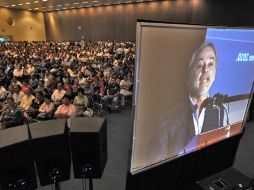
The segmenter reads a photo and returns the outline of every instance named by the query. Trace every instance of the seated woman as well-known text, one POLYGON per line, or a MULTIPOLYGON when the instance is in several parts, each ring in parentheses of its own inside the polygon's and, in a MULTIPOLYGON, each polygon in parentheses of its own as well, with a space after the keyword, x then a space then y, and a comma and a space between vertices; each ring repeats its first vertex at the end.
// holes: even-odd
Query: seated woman
POLYGON ((23 124, 22 113, 20 110, 12 97, 7 97, 7 103, 3 109, 2 113, 0 117, 1 128, 8 128, 18 126, 23 124))
POLYGON ((78 95, 74 98, 74 102, 73 103, 76 108, 76 113, 77 111, 76 116, 78 116, 79 117, 84 115, 85 110, 87 109, 88 103, 88 99, 84 94, 84 89, 82 88, 78 88, 77 93, 78 91, 78 95))
POLYGON ((45 120, 52 119, 53 117, 54 105, 51 100, 50 97, 50 95, 45 95, 44 99, 44 103, 40 106, 39 110, 39 114, 37 115, 37 119, 41 120, 45 120))

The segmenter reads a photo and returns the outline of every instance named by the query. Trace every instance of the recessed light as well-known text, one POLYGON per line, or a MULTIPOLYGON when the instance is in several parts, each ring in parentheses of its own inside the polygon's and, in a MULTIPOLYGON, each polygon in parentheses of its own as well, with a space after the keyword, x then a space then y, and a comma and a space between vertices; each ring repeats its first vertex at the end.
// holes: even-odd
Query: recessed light
POLYGON ((38 3, 40 1, 34 1, 34 3, 38 3))
POLYGON ((77 3, 73 3, 76 5, 80 4, 76 2, 77 3))
POLYGON ((12 5, 11 6, 11 7, 15 7, 17 5, 14 4, 12 5))
POLYGON ((21 6, 24 4, 21 3, 17 5, 21 6))
POLYGON ((38 10, 40 8, 34 8, 34 10, 38 10))
POLYGON ((29 3, 31 2, 26 2, 27 5, 31 4, 29 3))
POLYGON ((28 9, 30 11, 33 9, 28 9))
POLYGON ((47 0, 42 0, 43 2, 47 2, 47 0))
POLYGON ((91 2, 93 2, 95 3, 99 2, 95 0, 91 2))

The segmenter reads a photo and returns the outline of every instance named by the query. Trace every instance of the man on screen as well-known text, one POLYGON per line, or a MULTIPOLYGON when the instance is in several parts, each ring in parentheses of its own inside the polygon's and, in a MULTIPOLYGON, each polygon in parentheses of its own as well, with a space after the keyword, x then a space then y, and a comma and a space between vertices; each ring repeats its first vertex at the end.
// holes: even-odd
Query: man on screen
POLYGON ((170 110, 162 115, 161 114, 159 130, 161 153, 157 159, 163 160, 169 158, 188 152, 198 145, 198 135, 221 127, 228 123, 223 120, 228 117, 223 117, 227 111, 223 103, 224 99, 224 95, 217 94, 212 97, 209 97, 209 92, 216 78, 217 58, 216 51, 212 43, 203 43, 193 55, 188 68, 188 95, 184 101, 170 108, 170 110))
POLYGON ((213 98, 209 97, 209 91, 212 85, 215 80, 216 74, 217 60, 217 56, 216 51, 212 43, 206 43, 201 45, 199 49, 194 53, 191 61, 189 67, 188 85, 189 89, 189 97, 192 109, 192 113, 195 130, 195 135, 209 131, 224 126, 224 114, 225 108, 223 104, 223 95, 217 93, 213 98))

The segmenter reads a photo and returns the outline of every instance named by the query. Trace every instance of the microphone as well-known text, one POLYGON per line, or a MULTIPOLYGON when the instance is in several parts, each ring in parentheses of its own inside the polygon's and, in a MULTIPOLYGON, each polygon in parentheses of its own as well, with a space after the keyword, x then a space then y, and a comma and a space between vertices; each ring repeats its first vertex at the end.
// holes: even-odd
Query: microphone
POLYGON ((218 93, 213 96, 214 102, 214 104, 218 106, 220 110, 221 109, 224 110, 226 114, 227 119, 226 121, 228 126, 229 124, 229 112, 225 105, 223 104, 227 102, 228 102, 228 96, 229 95, 225 94, 218 93))
POLYGON ((219 106, 223 106, 223 103, 227 102, 228 96, 229 95, 218 93, 213 96, 213 101, 215 105, 219 106))

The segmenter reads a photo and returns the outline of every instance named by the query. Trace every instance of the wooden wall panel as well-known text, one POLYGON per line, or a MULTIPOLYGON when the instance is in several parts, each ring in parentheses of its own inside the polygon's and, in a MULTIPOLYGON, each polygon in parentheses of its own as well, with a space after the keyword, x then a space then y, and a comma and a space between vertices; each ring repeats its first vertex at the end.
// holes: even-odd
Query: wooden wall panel
POLYGON ((196 24, 215 25, 254 26, 254 12, 251 10, 254 6, 254 2, 250 0, 240 1, 222 0, 171 0, 169 1, 147 2, 143 3, 115 5, 87 8, 69 10, 46 13, 44 14, 47 38, 49 40, 54 40, 58 41, 67 40, 80 40, 82 35, 87 39, 92 40, 135 40, 136 19, 154 20, 172 22, 196 24), (81 30, 77 30, 77 26, 82 26, 81 30))
POLYGON ((44 41, 46 40, 46 36, 43 13, 39 12, 32 11, 28 11, 12 9, 4 8, 0 8, 0 35, 5 35, 3 36, 9 35, 13 36, 13 40, 18 41, 28 40, 29 41, 44 41), (15 26, 10 26, 7 22, 7 18, 12 18, 15 22, 15 26))

